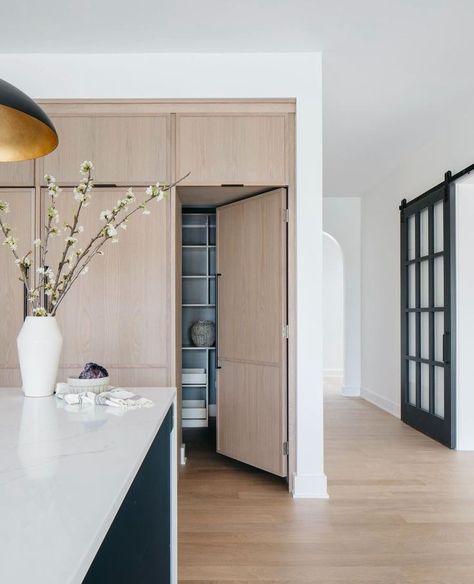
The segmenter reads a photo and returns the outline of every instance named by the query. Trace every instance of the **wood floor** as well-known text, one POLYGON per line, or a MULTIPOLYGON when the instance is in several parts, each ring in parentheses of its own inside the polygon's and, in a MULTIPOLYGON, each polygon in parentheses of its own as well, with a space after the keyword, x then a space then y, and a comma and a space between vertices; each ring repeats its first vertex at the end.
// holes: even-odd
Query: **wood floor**
POLYGON ((341 397, 337 387, 328 387, 325 406, 326 468, 329 484, 330 500, 293 500, 288 494, 282 481, 219 456, 212 451, 212 440, 194 440, 187 435, 189 460, 180 477, 179 498, 179 581, 196 584, 304 583, 345 584, 474 584, 474 454, 451 451, 404 425, 398 420, 360 399, 341 397))

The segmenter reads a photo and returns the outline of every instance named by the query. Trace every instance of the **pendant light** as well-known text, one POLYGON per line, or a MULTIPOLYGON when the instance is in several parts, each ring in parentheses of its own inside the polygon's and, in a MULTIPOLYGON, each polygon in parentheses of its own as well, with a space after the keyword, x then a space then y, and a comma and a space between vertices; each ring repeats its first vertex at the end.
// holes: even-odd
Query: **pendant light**
POLYGON ((26 160, 41 157, 53 151, 58 146, 58 136, 53 124, 43 110, 29 97, 24 93, 4 80, 0 79, 0 162, 8 162, 26 160))

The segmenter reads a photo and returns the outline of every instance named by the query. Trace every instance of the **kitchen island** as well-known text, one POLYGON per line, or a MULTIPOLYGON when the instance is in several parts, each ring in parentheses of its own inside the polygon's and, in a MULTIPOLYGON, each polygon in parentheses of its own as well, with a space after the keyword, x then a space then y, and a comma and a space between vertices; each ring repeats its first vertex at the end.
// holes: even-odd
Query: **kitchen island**
POLYGON ((0 389, 0 582, 11 584, 70 584, 108 582, 121 583, 176 582, 176 409, 174 388, 126 388, 153 401, 153 407, 126 411, 108 406, 70 406, 55 397, 43 398, 24 398, 21 389, 0 389))

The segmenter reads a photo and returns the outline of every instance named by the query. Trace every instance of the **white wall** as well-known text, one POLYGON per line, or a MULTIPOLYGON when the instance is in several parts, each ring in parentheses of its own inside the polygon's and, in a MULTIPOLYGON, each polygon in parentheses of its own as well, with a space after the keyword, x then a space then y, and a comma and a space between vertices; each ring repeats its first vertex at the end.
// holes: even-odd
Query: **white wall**
POLYGON ((325 377, 343 377, 344 365, 344 312, 343 308, 344 294, 343 258, 341 249, 337 241, 325 232, 323 238, 323 372, 325 377))
POLYGON ((2 77, 36 98, 182 98, 295 97, 297 101, 297 308, 297 471, 294 482, 296 496, 327 497, 326 482, 323 465, 322 349, 322 234, 322 208, 322 149, 321 58, 319 53, 227 54, 180 53, 176 54, 33 54, 0 55, 0 69, 2 77))
POLYGON ((344 372, 343 395, 354 396, 360 395, 361 379, 361 199, 354 197, 325 197, 323 201, 323 229, 337 241, 342 249, 344 269, 344 363, 344 372))
POLYGON ((408 153, 402 164, 381 182, 367 189, 362 201, 362 396, 396 416, 400 416, 400 321, 399 212, 398 207, 402 198, 411 199, 443 180, 445 170, 456 172, 474 162, 474 105, 469 109, 451 106, 451 123, 439 128, 433 128, 435 135, 422 148, 408 153))
POLYGON ((474 292, 474 267, 473 263, 474 233, 473 225, 474 213, 474 176, 468 175, 457 183, 455 207, 456 211, 456 393, 456 409, 457 413, 456 440, 456 448, 460 450, 474 450, 474 393, 473 389, 474 371, 474 308, 473 304, 474 292))

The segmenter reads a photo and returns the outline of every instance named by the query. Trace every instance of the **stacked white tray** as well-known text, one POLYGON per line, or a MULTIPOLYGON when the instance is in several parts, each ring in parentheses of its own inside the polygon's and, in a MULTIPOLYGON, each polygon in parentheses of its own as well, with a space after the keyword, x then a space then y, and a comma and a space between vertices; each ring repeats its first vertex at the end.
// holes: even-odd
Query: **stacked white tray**
MULTIPOLYGON (((208 415, 207 408, 207 404, 205 399, 189 400, 182 399, 182 414, 183 426, 188 427, 207 425, 207 419, 208 415)), ((197 387, 207 387, 207 373, 205 369, 182 369, 182 386, 197 387)))

